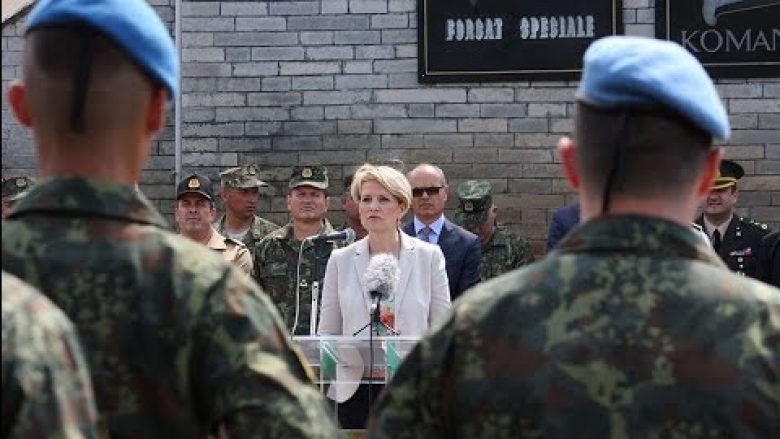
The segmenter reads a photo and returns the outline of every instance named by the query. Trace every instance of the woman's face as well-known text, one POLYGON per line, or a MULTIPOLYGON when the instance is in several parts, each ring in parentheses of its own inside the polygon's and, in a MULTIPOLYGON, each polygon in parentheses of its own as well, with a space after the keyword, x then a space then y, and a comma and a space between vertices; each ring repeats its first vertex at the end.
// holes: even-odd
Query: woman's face
POLYGON ((403 213, 403 208, 396 198, 383 186, 376 181, 363 181, 360 190, 359 212, 362 225, 369 233, 374 233, 392 230, 396 230, 400 219, 403 213))

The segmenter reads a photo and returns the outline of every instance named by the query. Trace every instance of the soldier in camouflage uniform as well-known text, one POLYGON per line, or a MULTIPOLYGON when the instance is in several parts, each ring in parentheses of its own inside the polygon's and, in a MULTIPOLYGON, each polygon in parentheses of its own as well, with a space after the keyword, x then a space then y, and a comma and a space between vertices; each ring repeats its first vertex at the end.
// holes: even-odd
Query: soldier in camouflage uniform
POLYGON ((287 205, 292 221, 268 235, 259 242, 255 250, 255 264, 256 280, 269 295, 279 310, 288 329, 295 335, 310 335, 317 329, 310 326, 312 307, 312 288, 315 281, 321 286, 321 281, 332 246, 330 243, 316 243, 311 238, 317 235, 334 232, 333 228, 326 218, 329 202, 327 169, 322 166, 303 166, 294 168, 288 186, 287 205), (314 270, 315 256, 321 272, 315 275, 314 270))
POLYGON ((369 438, 450 437, 694 438, 776 437, 780 426, 780 289, 731 273, 692 231, 689 223, 715 175, 723 149, 712 147, 713 138, 728 138, 730 130, 726 113, 710 78, 691 54, 675 43, 645 38, 614 36, 595 41, 586 51, 576 107, 574 139, 562 138, 558 147, 566 177, 579 194, 583 222, 541 261, 477 286, 456 305, 453 313, 410 352, 377 404, 369 438))
POLYGON ((7 218, 14 203, 26 193, 35 183, 35 179, 31 177, 23 176, 4 179, 2 182, 2 218, 7 218))
POLYGON ((248 275, 253 275, 253 261, 250 252, 242 242, 222 235, 211 226, 216 214, 212 182, 207 177, 196 174, 192 174, 181 181, 177 187, 174 215, 179 233, 193 240, 202 244, 220 254, 225 261, 235 265, 248 275))
POLYGON ((2 437, 24 438, 28 437, 97 438, 97 414, 88 370, 75 329, 66 316, 43 295, 14 276, 2 271, 2 437))
POLYGON ((254 214, 260 197, 260 189, 270 186, 265 182, 259 179, 257 175, 258 171, 256 163, 244 166, 231 168, 220 173, 221 186, 220 191, 220 196, 224 202, 225 212, 215 223, 215 229, 222 235, 243 242, 252 253, 260 239, 280 227, 276 224, 254 214))
POLYGON ((10 107, 21 123, 32 128, 42 181, 19 201, 2 228, 2 267, 43 291, 73 322, 84 346, 101 420, 109 436, 119 438, 204 438, 223 434, 232 437, 336 437, 337 427, 320 392, 312 385, 310 370, 291 346, 276 309, 253 281, 209 249, 171 232, 161 216, 135 187, 150 151, 152 138, 163 128, 166 101, 177 94, 178 61, 173 41, 159 17, 145 0, 64 0, 37 2, 28 16, 22 80, 9 85, 10 107))
POLYGON ((483 281, 497 276, 534 261, 531 245, 526 239, 516 236, 504 227, 496 225, 497 207, 493 202, 491 184, 484 180, 469 180, 460 184, 457 189, 459 201, 459 207, 454 217, 454 221, 479 237, 482 251, 482 264, 481 277, 483 281))

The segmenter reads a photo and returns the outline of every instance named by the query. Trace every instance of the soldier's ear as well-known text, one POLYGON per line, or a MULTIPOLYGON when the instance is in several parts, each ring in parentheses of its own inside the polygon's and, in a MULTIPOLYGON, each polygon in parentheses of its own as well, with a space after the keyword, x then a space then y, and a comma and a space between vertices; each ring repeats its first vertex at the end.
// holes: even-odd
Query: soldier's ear
POLYGON ((26 127, 30 127, 32 124, 32 119, 29 112, 29 108, 27 102, 26 89, 24 85, 21 81, 16 80, 11 83, 7 91, 8 101, 14 115, 21 124, 26 127))
POLYGON ((706 155, 704 168, 701 172, 699 181, 696 190, 698 197, 706 197, 710 192, 712 184, 719 174, 719 167, 724 151, 722 147, 717 147, 709 150, 706 155))
POLYGON ((564 136, 558 141, 558 152, 564 174, 569 184, 573 189, 578 190, 580 189, 580 177, 576 164, 577 146, 571 138, 564 136))

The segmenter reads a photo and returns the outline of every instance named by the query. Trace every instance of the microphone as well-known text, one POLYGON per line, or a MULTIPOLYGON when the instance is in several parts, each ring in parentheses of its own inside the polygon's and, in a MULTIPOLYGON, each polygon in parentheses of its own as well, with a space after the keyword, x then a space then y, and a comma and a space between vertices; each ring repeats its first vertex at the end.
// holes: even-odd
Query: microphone
POLYGON ((355 232, 352 228, 348 228, 338 232, 325 233, 309 238, 316 242, 325 242, 344 241, 348 244, 354 243, 356 236, 355 232))
POLYGON ((394 290, 399 280, 399 270, 398 263, 395 257, 390 254, 385 253, 381 253, 371 257, 365 276, 366 286, 369 292, 373 302, 371 308, 372 315, 378 316, 378 308, 381 301, 388 299, 394 290))

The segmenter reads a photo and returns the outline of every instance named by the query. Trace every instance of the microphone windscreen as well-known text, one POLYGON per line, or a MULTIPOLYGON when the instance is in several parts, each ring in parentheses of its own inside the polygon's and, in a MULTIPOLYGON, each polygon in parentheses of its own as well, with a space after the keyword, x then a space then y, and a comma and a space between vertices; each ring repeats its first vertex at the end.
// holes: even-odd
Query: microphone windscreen
POLYGON ((371 257, 365 276, 366 286, 369 292, 373 294, 379 294, 383 300, 388 299, 390 295, 394 290, 399 278, 399 271, 398 262, 393 255, 385 253, 381 253, 371 257))

